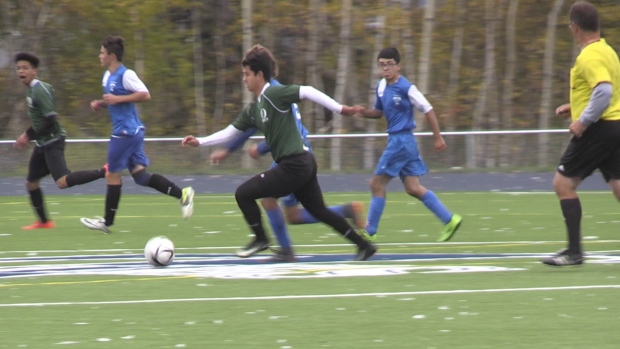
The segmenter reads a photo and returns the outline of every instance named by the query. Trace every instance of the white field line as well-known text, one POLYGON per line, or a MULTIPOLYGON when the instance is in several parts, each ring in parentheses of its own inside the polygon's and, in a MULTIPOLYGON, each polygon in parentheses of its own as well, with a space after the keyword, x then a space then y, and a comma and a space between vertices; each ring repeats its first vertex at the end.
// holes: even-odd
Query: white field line
MULTIPOLYGON (((378 246, 439 246, 482 245, 494 245, 499 244, 503 245, 510 244, 528 244, 535 245, 561 243, 565 243, 565 240, 551 240, 547 241, 492 241, 470 242, 406 242, 384 243, 379 243, 378 246)), ((143 251, 143 246, 138 248, 116 249, 96 249, 74 250, 28 250, 6 251, 0 252, 0 257, 4 254, 21 253, 64 253, 117 252, 143 251)), ((204 247, 176 248, 177 251, 210 250, 235 250, 240 247, 237 245, 236 246, 204 247)), ((352 244, 333 244, 317 244, 295 245, 297 247, 350 247, 352 244)), ((620 243, 620 240, 590 240, 587 242, 604 243, 620 243)))
POLYGON ((132 304, 172 303, 187 302, 202 302, 225 301, 246 301, 269 300, 279 300, 286 299, 290 300, 305 299, 320 299, 343 298, 368 297, 377 297, 435 295, 464 294, 489 293, 523 292, 540 291, 588 290, 593 289, 619 289, 620 285, 585 285, 583 286, 539 287, 527 288, 486 289, 470 290, 446 290, 424 291, 400 292, 361 293, 341 294, 301 295, 288 295, 249 297, 231 297, 197 298, 161 299, 143 300, 103 301, 65 302, 35 303, 26 303, 0 304, 0 308, 19 307, 69 306, 82 305, 109 305, 132 304))

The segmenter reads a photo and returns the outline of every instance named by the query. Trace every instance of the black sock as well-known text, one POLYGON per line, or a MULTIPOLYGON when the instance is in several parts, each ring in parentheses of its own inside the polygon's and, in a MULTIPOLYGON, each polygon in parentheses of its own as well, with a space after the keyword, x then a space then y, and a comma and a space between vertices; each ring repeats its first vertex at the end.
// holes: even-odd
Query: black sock
POLYGON ((369 243, 359 235, 357 233, 354 229, 350 228, 348 230, 343 233, 341 233, 344 237, 352 242, 359 247, 363 248, 368 247, 369 243))
POLYGON ((246 221, 252 230, 255 235, 257 240, 262 241, 269 241, 268 237, 267 237, 263 227, 261 214, 260 209, 255 200, 251 199, 246 199, 237 192, 235 196, 239 207, 241 210, 246 221))
POLYGON ((48 221, 45 211, 45 207, 43 199, 43 195, 41 190, 42 189, 38 188, 37 189, 30 191, 29 192, 30 199, 33 207, 34 208, 36 213, 39 217, 40 222, 45 223, 48 221))
POLYGON ((105 205, 105 217, 106 225, 109 226, 113 225, 116 212, 118 208, 121 195, 121 189, 122 185, 107 185, 107 189, 105 205))
POLYGON ((182 198, 182 190, 175 184, 163 176, 158 174, 151 174, 150 178, 148 182, 148 186, 159 191, 164 194, 172 196, 178 199, 182 198))
POLYGON ((580 227, 582 212, 582 210, 579 198, 575 198, 573 199, 568 199, 560 200, 561 209, 564 217, 568 236, 568 245, 569 253, 582 253, 581 244, 581 236, 580 227))
POLYGON ((75 185, 80 185, 88 183, 101 178, 105 178, 105 170, 102 168, 97 170, 83 171, 78 171, 69 173, 66 177, 67 187, 71 187, 75 185))

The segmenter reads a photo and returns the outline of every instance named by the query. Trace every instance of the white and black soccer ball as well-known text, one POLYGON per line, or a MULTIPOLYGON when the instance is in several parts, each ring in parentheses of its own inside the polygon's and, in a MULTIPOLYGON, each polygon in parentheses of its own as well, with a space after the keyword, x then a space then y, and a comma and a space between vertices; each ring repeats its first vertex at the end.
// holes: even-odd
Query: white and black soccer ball
POLYGON ((144 254, 149 264, 156 266, 167 266, 174 260, 175 250, 173 242, 165 236, 155 236, 148 241, 146 245, 144 250, 144 254))

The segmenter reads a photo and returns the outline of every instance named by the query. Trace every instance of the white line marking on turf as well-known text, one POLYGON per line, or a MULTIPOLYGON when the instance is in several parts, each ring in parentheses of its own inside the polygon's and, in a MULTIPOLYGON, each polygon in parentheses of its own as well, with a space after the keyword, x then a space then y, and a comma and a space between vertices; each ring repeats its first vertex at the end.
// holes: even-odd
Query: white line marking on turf
MULTIPOLYGON (((379 243, 380 246, 430 246, 451 245, 455 246, 462 245, 484 245, 507 244, 541 244, 564 243, 567 241, 563 240, 549 240, 547 241, 505 241, 453 242, 405 242, 383 243, 379 243)), ((138 248, 115 249, 96 249, 74 250, 28 250, 4 251, 0 252, 0 256, 4 254, 15 253, 64 253, 87 252, 114 252, 137 251, 142 251, 144 247, 136 247, 138 248)), ((231 250, 238 249, 240 246, 222 246, 220 247, 203 247, 177 248, 177 250, 231 250)), ((298 247, 350 247, 350 244, 307 244, 305 245, 295 245, 298 247)), ((595 243, 619 243, 620 240, 596 240, 595 243)))
POLYGON ((198 298, 162 299, 142 300, 108 301, 59 302, 47 303, 26 303, 0 304, 0 308, 17 307, 67 306, 76 305, 108 305, 131 304, 169 303, 188 302, 229 301, 279 300, 286 299, 317 299, 340 298, 369 297, 379 297, 411 295, 434 295, 457 294, 494 293, 516 292, 539 291, 583 290, 596 289, 615 289, 620 288, 620 285, 586 285, 582 286, 541 287, 527 288, 486 289, 470 290, 446 290, 424 291, 400 292, 361 293, 343 294, 302 295, 289 295, 246 297, 228 297, 198 298))

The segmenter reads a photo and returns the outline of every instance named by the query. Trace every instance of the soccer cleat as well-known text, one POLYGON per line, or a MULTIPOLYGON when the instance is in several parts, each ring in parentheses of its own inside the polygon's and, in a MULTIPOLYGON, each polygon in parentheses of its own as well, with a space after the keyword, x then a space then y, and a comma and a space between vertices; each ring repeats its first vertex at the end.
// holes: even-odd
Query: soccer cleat
POLYGON ((281 263, 292 263, 296 261, 295 255, 293 249, 290 247, 286 248, 283 248, 279 249, 271 248, 271 251, 275 254, 267 260, 268 262, 281 263))
POLYGON ((568 249, 563 249, 559 251, 554 255, 543 259, 540 261, 544 264, 552 266, 582 265, 584 262, 584 258, 582 253, 575 253, 573 254, 569 253, 568 249))
POLYGON ((104 218, 100 217, 97 217, 93 218, 80 218, 80 222, 89 229, 102 231, 102 232, 106 234, 110 234, 111 232, 109 228, 105 223, 106 223, 104 218))
POLYGON ((367 241, 370 242, 374 242, 376 239, 377 238, 376 233, 372 234, 368 233, 365 229, 359 229, 355 232, 367 241))
POLYGON ((438 240, 436 241, 440 242, 444 242, 450 240, 454 235, 459 228, 462 222, 462 218, 461 216, 457 214, 453 214, 453 215, 450 221, 444 227, 438 240))
POLYGON ((25 230, 44 229, 50 229, 55 227, 55 223, 53 221, 49 220, 48 221, 44 223, 40 221, 38 221, 32 224, 27 226, 24 226, 20 229, 25 230))
POLYGON ((182 215, 184 219, 187 219, 191 217, 193 213, 193 201, 195 190, 191 187, 185 187, 182 191, 182 196, 180 200, 179 200, 181 207, 182 215))
POLYGON ((260 241, 255 238, 245 247, 239 249, 236 253, 237 256, 243 258, 247 258, 252 256, 259 252, 263 251, 269 248, 269 241, 260 241))
POLYGON ((362 202, 357 202, 357 201, 351 203, 353 214, 353 220, 355 225, 358 229, 362 229, 365 227, 364 210, 364 206, 362 202))
POLYGON ((377 252, 378 248, 373 244, 368 242, 367 246, 361 247, 358 246, 358 249, 355 261, 364 261, 368 259, 374 255, 377 252))

